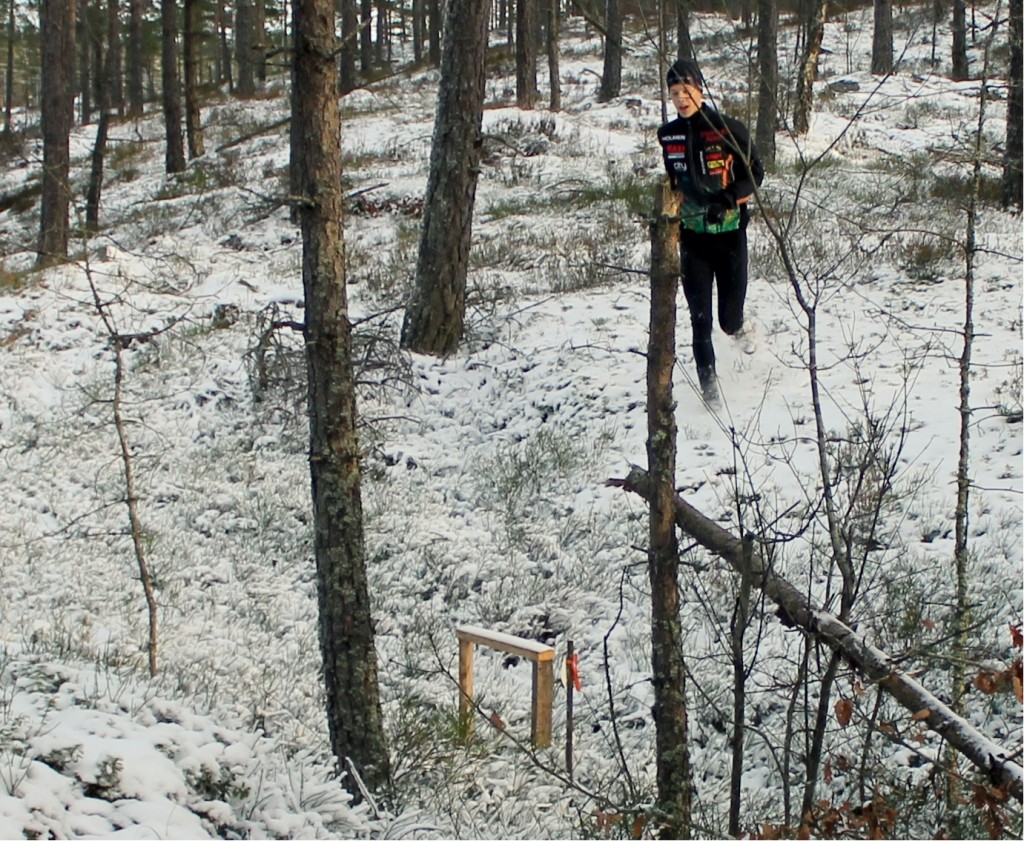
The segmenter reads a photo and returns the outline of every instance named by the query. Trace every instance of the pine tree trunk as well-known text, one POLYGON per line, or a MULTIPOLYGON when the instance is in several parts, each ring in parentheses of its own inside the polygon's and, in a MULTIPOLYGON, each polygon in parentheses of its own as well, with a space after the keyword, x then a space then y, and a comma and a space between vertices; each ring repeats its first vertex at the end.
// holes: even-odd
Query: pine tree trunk
POLYGON ((120 5, 119 0, 108 0, 107 9, 107 53, 105 63, 106 107, 109 112, 124 115, 123 59, 123 52, 121 42, 121 28, 120 5))
POLYGON ((427 0, 428 6, 429 41, 428 58, 431 65, 438 66, 441 61, 441 39, 443 23, 443 18, 440 4, 440 0, 427 0))
POLYGON ((92 36, 89 25, 89 11, 88 0, 83 0, 78 7, 76 42, 78 46, 78 70, 79 110, 81 123, 86 124, 90 122, 93 109, 93 84, 90 59, 93 45, 92 36))
POLYGON ((689 0, 675 0, 677 12, 677 47, 676 58, 693 58, 695 54, 690 33, 688 4, 689 0))
POLYGON ((823 37, 827 6, 826 0, 814 0, 810 4, 806 25, 806 36, 799 74, 797 82, 796 105, 793 122, 794 130, 797 134, 806 134, 810 126, 810 120, 813 104, 813 86, 818 74, 818 62, 823 37))
POLYGON ((127 76, 128 116, 132 118, 141 117, 144 111, 143 54, 142 0, 129 0, 129 22, 127 76))
POLYGON ((177 27, 177 5, 175 0, 161 0, 163 105, 165 122, 166 145, 165 158, 165 171, 170 174, 184 171, 187 167, 181 128, 182 112, 180 81, 178 66, 177 27))
POLYGON ((186 134, 190 158, 200 157, 205 153, 199 101, 202 24, 202 8, 199 0, 184 0, 184 62, 185 84, 185 116, 186 134))
POLYGON ((516 106, 523 109, 533 109, 537 95, 536 72, 536 54, 534 38, 535 20, 535 0, 516 0, 516 106))
POLYGON ((765 167, 773 166, 776 159, 776 138, 780 109, 778 98, 778 7, 777 0, 758 0, 758 110, 755 131, 755 141, 761 160, 765 167))
POLYGON ((360 23, 361 27, 359 37, 360 70, 367 75, 373 66, 372 19, 372 0, 360 0, 360 23))
POLYGON ((463 336, 467 274, 476 186, 482 149, 481 123, 485 84, 485 66, 490 0, 450 0, 446 19, 439 94, 416 275, 416 288, 403 322, 401 346, 418 353, 447 356, 456 350, 463 336))
MULTIPOLYGON (((340 122, 335 57, 334 0, 295 0, 293 121, 299 126, 291 157, 303 159, 300 219, 303 242, 303 275, 310 428, 310 460, 321 642, 331 747, 342 771, 349 760, 372 792, 387 784, 390 773, 382 723, 373 630, 366 574, 355 388, 345 277, 340 122)), ((350 779, 347 787, 358 797, 359 789, 350 779)))
POLYGON ((550 92, 549 107, 552 112, 561 111, 560 75, 559 60, 559 33, 560 29, 559 10, 559 0, 544 0, 547 5, 547 50, 550 92))
POLYGON ((652 712, 656 729, 656 767, 660 837, 679 839, 691 837, 691 787, 687 733, 687 715, 682 637, 679 615, 679 551, 674 512, 676 445, 676 429, 672 381, 675 364, 676 297, 680 274, 679 229, 678 217, 679 199, 665 179, 658 187, 651 230, 651 277, 650 331, 647 358, 648 422, 647 450, 651 483, 649 536, 650 540, 649 572, 652 604, 652 678, 654 697, 652 712))
POLYGON ((236 92, 239 97, 250 98, 254 96, 256 91, 254 57, 254 12, 251 0, 237 0, 235 20, 235 59, 238 70, 236 92))
MULTIPOLYGON (((105 158, 111 110, 110 95, 117 72, 116 59, 109 48, 112 38, 108 38, 108 49, 105 57, 100 56, 102 69, 99 75, 99 83, 97 91, 97 102, 99 114, 96 136, 91 157, 90 177, 86 198, 86 228, 91 234, 99 230, 99 209, 102 192, 105 158)), ((108 13, 113 14, 112 10, 116 10, 117 0, 108 0, 108 13)), ((109 36, 113 27, 108 16, 109 36)))
POLYGON ((1024 131, 1021 126, 1024 113, 1024 103, 1022 79, 1022 47, 1024 32, 1022 25, 1022 3, 1014 0, 1009 5, 1009 68, 1008 79, 1009 85, 1006 116, 1006 140, 1002 182, 1002 202, 1005 209, 1015 206, 1020 209, 1024 203, 1022 196, 1022 181, 1024 174, 1022 163, 1022 146, 1024 142, 1024 131))
POLYGON ((359 38, 358 30, 359 24, 359 18, 356 0, 341 0, 340 5, 341 29, 343 42, 339 47, 339 93, 343 95, 355 89, 357 83, 356 72, 359 38))
POLYGON ((69 137, 73 119, 75 35, 75 0, 42 0, 40 7, 40 27, 42 39, 41 98, 41 123, 43 139, 43 161, 40 230, 37 265, 41 268, 56 264, 68 257, 70 196, 69 188, 70 152, 69 137))
POLYGON ((598 94, 598 101, 605 102, 617 97, 621 91, 623 18, 619 0, 606 0, 605 11, 605 31, 603 68, 600 88, 598 94))
POLYGON ((13 132, 12 117, 12 111, 14 68, 14 41, 16 29, 15 22, 15 0, 8 0, 8 14, 5 83, 4 133, 9 135, 13 132))
MULTIPOLYGON (((969 64, 967 52, 966 23, 966 8, 964 0, 953 0, 952 5, 951 31, 952 35, 951 66, 951 79, 958 81, 969 79, 969 64)), ((1011 4, 1019 1, 1011 0, 1011 4)))
POLYGON ((891 0, 874 0, 874 20, 871 63, 871 73, 878 75, 887 75, 893 71, 893 31, 892 4, 891 0))

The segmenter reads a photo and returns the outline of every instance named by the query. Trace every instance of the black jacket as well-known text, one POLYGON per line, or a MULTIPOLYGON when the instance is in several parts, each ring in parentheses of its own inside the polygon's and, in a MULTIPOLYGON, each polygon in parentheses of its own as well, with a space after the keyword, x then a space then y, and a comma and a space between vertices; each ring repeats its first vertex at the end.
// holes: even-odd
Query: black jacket
POLYGON ((720 194, 724 191, 731 203, 740 207, 743 225, 747 220, 746 200, 763 180, 764 170, 748 131, 740 121, 720 113, 705 104, 700 111, 689 118, 678 117, 661 126, 658 131, 658 139, 662 149, 664 163, 673 187, 683 195, 681 213, 686 228, 686 219, 702 218, 711 200, 723 198, 720 194))

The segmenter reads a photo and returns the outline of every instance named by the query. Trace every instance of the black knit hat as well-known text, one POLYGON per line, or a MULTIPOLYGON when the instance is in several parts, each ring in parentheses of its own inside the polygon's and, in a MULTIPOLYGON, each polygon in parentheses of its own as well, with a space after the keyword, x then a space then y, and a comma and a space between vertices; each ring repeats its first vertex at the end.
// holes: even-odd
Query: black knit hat
POLYGON ((696 61, 692 59, 682 58, 675 61, 668 71, 666 79, 669 87, 675 84, 679 84, 683 83, 692 85, 699 88, 703 88, 704 84, 704 80, 702 74, 696 61))

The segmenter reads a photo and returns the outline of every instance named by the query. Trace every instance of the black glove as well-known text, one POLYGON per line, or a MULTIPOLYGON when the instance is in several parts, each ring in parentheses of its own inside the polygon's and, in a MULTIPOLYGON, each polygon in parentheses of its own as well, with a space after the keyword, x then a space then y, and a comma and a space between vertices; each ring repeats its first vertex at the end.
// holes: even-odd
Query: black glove
POLYGON ((720 224, 724 219, 726 212, 730 210, 735 209, 737 205, 734 196, 727 190, 722 190, 710 197, 707 202, 705 216, 708 223, 713 224, 720 224))

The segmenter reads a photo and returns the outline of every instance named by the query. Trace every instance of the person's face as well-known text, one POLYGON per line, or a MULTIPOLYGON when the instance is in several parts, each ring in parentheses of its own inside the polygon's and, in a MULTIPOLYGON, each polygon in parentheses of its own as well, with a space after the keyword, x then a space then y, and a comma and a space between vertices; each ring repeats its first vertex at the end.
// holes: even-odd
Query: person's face
POLYGON ((688 119, 700 110, 703 100, 701 89, 689 83, 678 83, 670 86, 669 91, 673 104, 679 114, 688 119))

